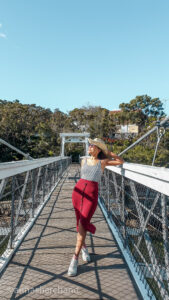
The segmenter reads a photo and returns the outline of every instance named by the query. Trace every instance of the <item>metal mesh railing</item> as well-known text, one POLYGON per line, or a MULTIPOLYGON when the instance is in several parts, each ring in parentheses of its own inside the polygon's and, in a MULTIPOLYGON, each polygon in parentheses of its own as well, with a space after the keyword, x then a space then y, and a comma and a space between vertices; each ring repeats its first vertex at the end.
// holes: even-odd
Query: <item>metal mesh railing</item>
MULTIPOLYGON (((169 299, 169 222, 169 197, 165 193, 161 193, 157 186, 153 189, 148 186, 146 175, 144 184, 134 180, 134 171, 133 174, 133 179, 124 176, 109 169, 105 169, 104 175, 102 177, 100 187, 100 198, 107 211, 111 221, 117 230, 120 238, 124 246, 130 255, 133 264, 148 292, 150 299, 154 297, 160 300, 169 299)), ((160 185, 160 178, 159 180, 159 187, 160 185)))
POLYGON ((22 229, 29 219, 34 217, 36 210, 46 199, 57 182, 61 177, 63 173, 71 162, 71 158, 57 159, 56 157, 56 161, 37 167, 31 167, 33 168, 25 171, 26 172, 16 173, 15 175, 0 179, 0 254, 2 254, 8 245, 11 249, 13 247, 13 243, 18 233, 22 232, 22 229))

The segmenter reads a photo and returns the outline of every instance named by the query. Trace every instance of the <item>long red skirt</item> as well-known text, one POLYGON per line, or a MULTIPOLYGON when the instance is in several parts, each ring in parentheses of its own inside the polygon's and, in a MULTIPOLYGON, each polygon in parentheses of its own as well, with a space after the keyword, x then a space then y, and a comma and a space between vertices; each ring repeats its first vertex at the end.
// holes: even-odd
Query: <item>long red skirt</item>
POLYGON ((89 181, 84 179, 80 179, 76 184, 72 193, 72 202, 75 210, 76 218, 76 228, 78 233, 78 230, 79 220, 86 231, 88 231, 94 234, 96 230, 96 228, 92 223, 91 225, 90 221, 96 209, 98 201, 98 183, 94 181, 89 181))

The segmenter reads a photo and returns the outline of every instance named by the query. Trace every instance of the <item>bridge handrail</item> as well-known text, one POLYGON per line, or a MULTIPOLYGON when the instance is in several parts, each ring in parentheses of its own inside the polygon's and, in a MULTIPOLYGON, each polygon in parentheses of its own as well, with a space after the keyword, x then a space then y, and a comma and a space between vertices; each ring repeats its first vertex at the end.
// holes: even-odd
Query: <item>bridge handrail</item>
POLYGON ((126 177, 144 185, 166 195, 169 196, 169 169, 162 167, 157 167, 146 165, 131 163, 124 163, 122 167, 110 166, 106 167, 106 169, 110 170, 118 174, 126 177))
POLYGON ((63 174, 71 162, 71 157, 62 157, 57 157, 43 158, 31 160, 16 161, 0 163, 0 255, 2 254, 5 248, 4 257, 0 258, 0 273, 5 266, 4 264, 8 260, 5 253, 11 253, 12 249, 18 247, 26 233, 33 224, 38 215, 48 200, 53 191, 62 177, 63 174))
POLYGON ((106 167, 99 186, 99 203, 105 216, 122 251, 130 269, 144 299, 169 299, 169 210, 169 169, 165 168, 129 163, 124 163, 123 166, 114 166, 106 167))
POLYGON ((64 157, 58 156, 57 157, 43 158, 31 160, 14 161, 10 162, 0 163, 0 179, 2 179, 19 174, 20 173, 35 169, 60 160, 68 159, 68 157, 64 157))

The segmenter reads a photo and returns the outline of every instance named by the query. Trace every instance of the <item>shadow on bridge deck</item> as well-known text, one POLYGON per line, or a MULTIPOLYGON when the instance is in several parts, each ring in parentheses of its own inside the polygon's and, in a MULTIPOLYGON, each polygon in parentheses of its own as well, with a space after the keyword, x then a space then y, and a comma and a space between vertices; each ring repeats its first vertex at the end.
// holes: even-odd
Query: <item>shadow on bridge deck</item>
POLYGON ((118 299, 123 300, 141 299, 138 294, 132 281, 125 263, 103 217, 102 213, 98 207, 93 217, 92 222, 97 228, 95 235, 90 235, 88 232, 86 242, 93 261, 89 263, 84 263, 80 255, 79 259, 78 276, 72 277, 67 277, 67 270, 74 251, 74 247, 76 239, 76 232, 74 211, 72 207, 71 196, 76 179, 75 175, 78 171, 78 165, 72 165, 68 173, 62 179, 38 218, 35 224, 24 240, 1 277, 0 282, 0 299, 68 299, 72 298, 77 299, 118 299))

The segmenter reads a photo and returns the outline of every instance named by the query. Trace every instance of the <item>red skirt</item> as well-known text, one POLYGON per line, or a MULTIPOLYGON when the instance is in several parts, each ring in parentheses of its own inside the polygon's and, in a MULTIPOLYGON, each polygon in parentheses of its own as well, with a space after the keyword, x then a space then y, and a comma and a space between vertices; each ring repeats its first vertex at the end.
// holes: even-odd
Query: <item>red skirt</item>
POLYGON ((90 221, 96 209, 98 201, 98 183, 94 181, 89 181, 84 179, 80 179, 76 184, 73 190, 72 195, 72 201, 76 216, 76 228, 78 233, 78 230, 79 220, 86 231, 88 231, 94 234, 96 230, 96 228, 92 223, 91 225, 90 221))

